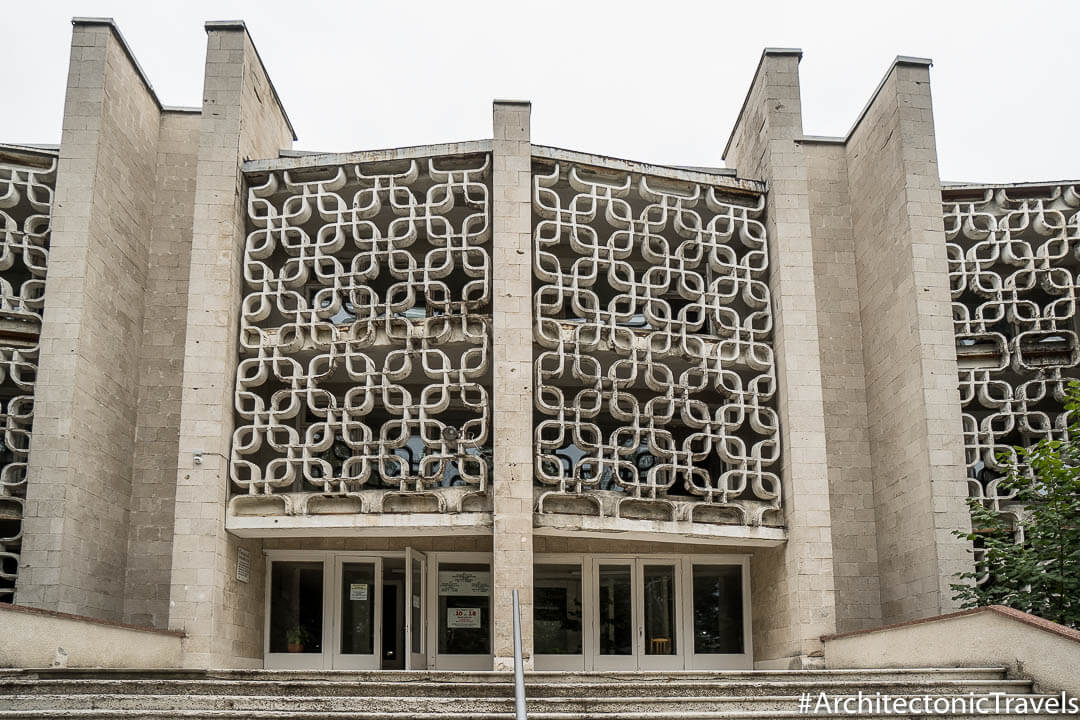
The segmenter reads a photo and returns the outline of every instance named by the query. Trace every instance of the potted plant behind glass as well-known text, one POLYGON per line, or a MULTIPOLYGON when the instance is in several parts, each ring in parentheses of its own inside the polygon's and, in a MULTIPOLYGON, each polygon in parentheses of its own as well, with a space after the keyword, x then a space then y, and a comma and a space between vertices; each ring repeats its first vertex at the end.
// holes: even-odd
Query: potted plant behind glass
POLYGON ((289 653, 301 653, 305 651, 305 646, 311 639, 311 635, 301 624, 296 624, 286 630, 287 649, 289 653))

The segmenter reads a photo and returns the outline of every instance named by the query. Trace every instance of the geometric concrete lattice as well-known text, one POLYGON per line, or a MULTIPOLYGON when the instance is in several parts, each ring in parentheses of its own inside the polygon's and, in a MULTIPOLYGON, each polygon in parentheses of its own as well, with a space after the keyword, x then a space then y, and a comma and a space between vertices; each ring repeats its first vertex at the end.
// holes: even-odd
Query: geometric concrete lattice
POLYGON ((1080 286, 1080 186, 1058 186, 943 189, 946 236, 970 494, 995 510, 1016 513, 1010 494, 998 485, 1004 471, 996 458, 1001 452, 1014 459, 1013 445, 1027 446, 1045 437, 1064 439, 1067 419, 1061 404, 1068 381, 1080 375, 1080 345, 1077 334, 1077 297, 1080 286))
POLYGON ((447 511, 487 508, 491 441, 491 288, 490 155, 459 156, 274 171, 249 177, 248 228, 244 257, 245 295, 243 299, 235 398, 236 420, 230 470, 234 512, 259 509, 294 514, 334 512, 447 511))
POLYGON ((764 195, 630 172, 533 159, 535 403, 539 416, 535 432, 535 482, 538 512, 571 512, 634 518, 742 524, 776 523, 781 501, 778 475, 779 443, 766 232, 762 222, 764 195))
POLYGON ((33 415, 39 339, 47 269, 51 213, 57 166, 56 157, 24 156, 4 151, 0 158, 0 418, 3 424, 3 437, 0 446, 0 602, 10 602, 13 596, 22 538, 22 516, 33 415))

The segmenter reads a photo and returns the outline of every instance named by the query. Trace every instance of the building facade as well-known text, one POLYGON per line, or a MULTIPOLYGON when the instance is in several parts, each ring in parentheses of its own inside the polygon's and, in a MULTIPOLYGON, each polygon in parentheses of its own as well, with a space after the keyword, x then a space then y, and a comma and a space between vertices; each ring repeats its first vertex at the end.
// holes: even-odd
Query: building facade
POLYGON ((2 410, 6 419, 0 483, 0 601, 183 633, 183 663, 192 667, 331 669, 501 669, 512 665, 512 591, 520 591, 526 665, 557 670, 782 668, 814 664, 824 635, 936 615, 957 608, 949 585, 972 564, 967 497, 1016 512, 998 485, 997 453, 1065 430, 1061 398, 1080 361, 1076 331, 1080 184, 951 185, 938 178, 928 60, 898 57, 845 138, 806 137, 802 130, 797 50, 765 50, 724 154, 728 169, 657 166, 533 144, 528 102, 495 100, 490 140, 330 155, 292 151, 293 126, 242 22, 209 22, 202 108, 163 106, 111 20, 75 19, 61 143, 56 147, 0 146, 2 410))

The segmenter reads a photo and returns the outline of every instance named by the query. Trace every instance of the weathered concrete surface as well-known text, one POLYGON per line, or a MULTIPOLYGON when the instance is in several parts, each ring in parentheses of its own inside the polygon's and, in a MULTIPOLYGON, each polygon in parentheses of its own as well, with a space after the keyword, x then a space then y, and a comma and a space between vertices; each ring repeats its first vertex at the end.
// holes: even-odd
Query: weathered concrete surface
POLYGON ((55 666, 77 668, 179 668, 181 660, 181 641, 178 635, 165 632, 134 629, 72 616, 65 617, 46 612, 34 612, 24 608, 0 604, 0 668, 45 668, 55 666))
POLYGON ((494 137, 492 147, 494 197, 492 218, 493 278, 493 402, 494 454, 493 653, 496 671, 513 668, 513 617, 512 590, 519 589, 522 647, 526 668, 532 668, 533 626, 533 492, 532 417, 533 395, 532 356, 532 268, 530 103, 496 100, 493 110, 494 137))
POLYGON ((1074 697, 1080 697, 1080 632, 1006 607, 990 606, 894 626, 824 638, 826 662, 829 668, 891 668, 908 667, 914 664, 937 667, 1007 667, 1011 676, 1033 679, 1039 691, 1051 693, 1063 691, 1074 697))

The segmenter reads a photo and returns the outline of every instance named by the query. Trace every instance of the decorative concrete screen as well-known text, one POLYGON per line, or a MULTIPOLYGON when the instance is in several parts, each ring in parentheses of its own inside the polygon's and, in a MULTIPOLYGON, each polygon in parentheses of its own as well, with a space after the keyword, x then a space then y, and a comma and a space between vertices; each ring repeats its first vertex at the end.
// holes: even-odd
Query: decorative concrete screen
POLYGON ((245 293, 239 337, 241 355, 236 374, 236 426, 231 459, 232 511, 238 514, 488 510, 489 506, 491 427, 490 378, 491 339, 490 155, 477 154, 278 170, 248 176, 248 231, 244 260, 245 293))
POLYGON ((11 602, 19 560, 22 532, 22 516, 33 415, 39 339, 44 300, 52 206, 57 164, 54 156, 12 152, 0 148, 0 416, 3 422, 3 439, 0 445, 0 602, 11 602))
POLYGON ((533 158, 535 400, 535 480, 538 512, 573 513, 640 519, 756 525, 778 523, 775 512, 780 506, 778 418, 774 410, 775 378, 766 232, 762 221, 765 196, 728 187, 681 179, 699 174, 673 172, 663 177, 627 170, 533 158))
POLYGON ((1003 470, 996 458, 1002 452, 1014 459, 1013 445, 1029 446, 1043 437, 1064 438, 1066 421, 1061 405, 1068 380, 1079 376, 1080 348, 1077 337, 1077 292, 1080 279, 1080 186, 1040 186, 944 188, 943 197, 963 419, 970 493, 998 511, 1015 512, 1010 494, 999 485, 1003 470))

